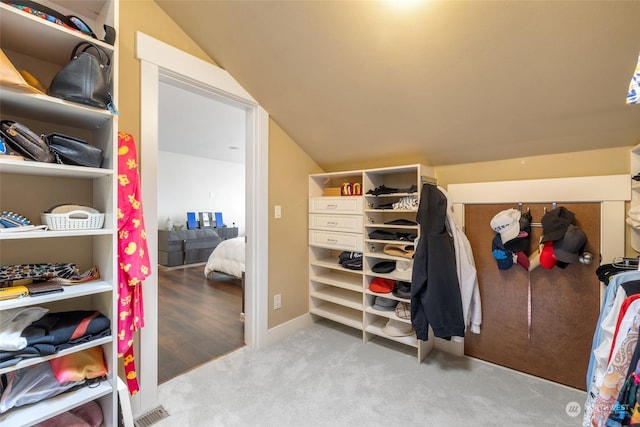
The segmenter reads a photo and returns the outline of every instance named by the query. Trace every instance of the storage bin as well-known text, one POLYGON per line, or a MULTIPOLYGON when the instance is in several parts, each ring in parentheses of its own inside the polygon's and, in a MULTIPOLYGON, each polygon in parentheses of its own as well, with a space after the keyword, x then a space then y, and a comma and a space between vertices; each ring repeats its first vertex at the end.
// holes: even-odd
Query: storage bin
POLYGON ((341 188, 339 187, 328 187, 323 189, 323 196, 328 197, 337 196, 341 196, 341 188))
POLYGON ((43 224, 47 225, 48 229, 56 231, 63 230, 75 230, 98 229, 103 228, 105 215, 102 213, 91 213, 78 210, 77 210, 61 214, 43 213, 41 216, 41 220, 43 224))

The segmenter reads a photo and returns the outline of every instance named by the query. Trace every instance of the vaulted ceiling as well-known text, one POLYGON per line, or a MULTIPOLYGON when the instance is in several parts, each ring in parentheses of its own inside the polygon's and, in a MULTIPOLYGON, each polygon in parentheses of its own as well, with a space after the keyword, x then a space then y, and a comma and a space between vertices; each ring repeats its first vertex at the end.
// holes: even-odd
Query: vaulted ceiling
POLYGON ((400 156, 435 166, 634 145, 640 142, 640 105, 626 105, 625 98, 640 52, 640 1, 424 1, 408 8, 395 7, 387 1, 250 1, 154 0, 217 64, 228 71, 267 111, 275 122, 320 166, 400 156))

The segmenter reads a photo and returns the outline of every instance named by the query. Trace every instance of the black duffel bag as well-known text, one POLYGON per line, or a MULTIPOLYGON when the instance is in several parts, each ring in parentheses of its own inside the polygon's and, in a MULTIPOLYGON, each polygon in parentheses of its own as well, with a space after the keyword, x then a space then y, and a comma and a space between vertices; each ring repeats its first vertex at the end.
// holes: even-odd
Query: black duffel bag
POLYGON ((80 139, 57 133, 52 133, 45 136, 47 145, 56 158, 57 163, 71 165, 100 168, 102 160, 102 150, 89 144, 85 141, 80 139))

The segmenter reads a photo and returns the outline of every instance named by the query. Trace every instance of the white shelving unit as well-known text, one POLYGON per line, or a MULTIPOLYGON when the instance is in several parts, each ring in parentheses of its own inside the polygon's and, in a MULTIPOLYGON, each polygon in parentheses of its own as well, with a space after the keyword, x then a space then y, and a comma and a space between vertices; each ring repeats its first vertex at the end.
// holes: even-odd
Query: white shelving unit
POLYGON ((335 196, 323 197, 326 188, 338 188, 344 182, 353 182, 362 183, 362 174, 358 172, 346 172, 337 174, 324 174, 312 176, 309 182, 309 210, 310 312, 314 315, 332 320, 360 330, 364 329, 362 314, 363 308, 362 271, 352 270, 342 267, 339 263, 338 255, 343 251, 362 252, 362 196, 335 196))
MULTIPOLYGON (((13 408, 0 415, 0 425, 15 426, 32 425, 91 401, 96 401, 101 406, 106 426, 117 426, 117 359, 115 342, 117 283, 116 257, 117 151, 117 117, 108 111, 64 101, 60 99, 7 87, 0 86, 0 108, 2 119, 20 122, 39 134, 60 133, 82 139, 103 150, 103 162, 101 168, 90 168, 16 160, 0 157, 0 210, 15 211, 27 217, 35 224, 40 224, 40 214, 53 205, 69 203, 91 206, 106 214, 104 227, 98 230, 44 231, 0 233, 0 266, 25 263, 74 262, 82 272, 97 266, 100 273, 100 280, 64 287, 64 292, 0 301, 0 311, 29 306, 45 307, 54 312, 77 310, 97 310, 111 319, 112 335, 66 349, 54 355, 26 359, 13 366, 0 369, 0 376, 62 356, 96 346, 102 347, 109 373, 107 379, 96 386, 86 387, 29 405, 13 408)), ((112 95, 117 95, 117 47, 36 17, 0 2, 0 47, 17 68, 27 70, 46 87, 58 70, 68 62, 73 46, 82 41, 91 41, 109 53, 111 59, 112 95)), ((38 1, 64 14, 79 16, 101 37, 104 23, 117 30, 118 0, 51 0, 38 1)))
POLYGON ((391 337, 382 330, 390 318, 410 324, 410 320, 402 319, 396 316, 394 311, 389 312, 376 310, 373 306, 376 295, 400 301, 410 301, 390 294, 378 294, 369 290, 369 284, 377 277, 396 280, 392 274, 376 273, 371 270, 377 262, 404 259, 383 253, 384 246, 389 243, 412 244, 407 240, 370 239, 368 235, 376 229, 406 237, 419 234, 419 226, 415 224, 397 224, 397 220, 416 221, 417 209, 394 209, 389 207, 403 198, 413 196, 419 204, 420 188, 424 182, 434 182, 432 169, 422 165, 410 165, 398 167, 371 169, 311 175, 309 179, 309 213, 310 311, 312 315, 362 330, 364 343, 376 338, 387 339, 416 349, 418 361, 422 361, 433 347, 433 340, 419 341, 414 334, 404 337, 391 337), (343 251, 363 252, 363 271, 348 270, 339 265, 338 256, 343 251), (343 183, 359 183, 363 194, 356 196, 325 196, 329 189, 339 189, 343 183), (382 186, 404 191, 374 195, 370 193, 382 186))

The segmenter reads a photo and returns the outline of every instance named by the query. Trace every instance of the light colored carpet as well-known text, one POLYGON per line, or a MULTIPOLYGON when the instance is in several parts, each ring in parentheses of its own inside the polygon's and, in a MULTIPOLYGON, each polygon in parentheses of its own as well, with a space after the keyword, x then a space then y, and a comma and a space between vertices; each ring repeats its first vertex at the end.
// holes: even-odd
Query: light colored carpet
POLYGON ((413 348, 391 346, 382 338, 363 345, 360 332, 327 321, 323 321, 266 349, 254 350, 245 347, 162 384, 159 388, 161 403, 171 416, 155 424, 159 426, 297 426, 437 426, 581 426, 582 414, 568 415, 567 405, 573 409, 584 403, 584 392, 563 386, 470 358, 460 358, 435 350, 419 365, 413 348))

